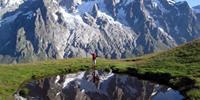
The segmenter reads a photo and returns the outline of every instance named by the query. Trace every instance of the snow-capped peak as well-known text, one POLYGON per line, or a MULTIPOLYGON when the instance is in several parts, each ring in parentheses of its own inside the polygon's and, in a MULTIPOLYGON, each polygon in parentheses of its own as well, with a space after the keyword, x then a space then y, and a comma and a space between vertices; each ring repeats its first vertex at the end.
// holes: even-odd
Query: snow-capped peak
POLYGON ((17 6, 23 3, 25 1, 23 0, 1 0, 0 3, 0 9, 7 7, 16 6, 17 6))

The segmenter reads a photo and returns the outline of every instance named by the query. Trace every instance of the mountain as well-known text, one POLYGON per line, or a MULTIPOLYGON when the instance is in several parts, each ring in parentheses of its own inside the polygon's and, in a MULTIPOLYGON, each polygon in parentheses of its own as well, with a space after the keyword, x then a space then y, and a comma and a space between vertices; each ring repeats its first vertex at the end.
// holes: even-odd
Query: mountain
POLYGON ((47 59, 59 59, 73 57, 89 57, 91 52, 97 52, 98 56, 109 58, 124 58, 146 54, 162 50, 165 50, 192 40, 200 36, 200 20, 196 13, 192 10, 186 2, 175 2, 172 0, 18 0, 14 1, 10 0, 3 0, 0 4, 1 13, 0 14, 0 55, 1 53, 0 60, 3 63, 16 63, 29 62, 47 59))
POLYGON ((200 13, 200 5, 193 7, 193 11, 196 13, 200 13))

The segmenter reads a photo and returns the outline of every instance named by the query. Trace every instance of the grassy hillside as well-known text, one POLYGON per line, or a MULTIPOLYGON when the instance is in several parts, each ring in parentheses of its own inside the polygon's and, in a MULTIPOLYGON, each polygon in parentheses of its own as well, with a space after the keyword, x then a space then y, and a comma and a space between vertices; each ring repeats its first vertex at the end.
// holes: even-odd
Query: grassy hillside
MULTIPOLYGON (((104 69, 108 69, 112 68, 116 73, 128 74, 136 76, 145 79, 154 81, 159 83, 168 85, 172 87, 181 91, 185 96, 190 97, 187 99, 200 99, 200 40, 196 40, 192 42, 182 46, 178 47, 166 52, 158 53, 136 58, 120 60, 114 60, 100 59, 102 58, 97 59, 97 64, 98 68, 104 69)), ((0 65, 0 99, 9 99, 9 100, 13 98, 13 94, 20 86, 24 82, 30 81, 30 80, 44 77, 51 76, 58 74, 63 74, 75 72, 82 70, 88 70, 91 66, 91 58, 74 58, 72 59, 59 60, 53 61, 51 60, 43 62, 39 62, 32 64, 20 64, 0 65)))
MULTIPOLYGON (((139 70, 139 73, 165 73, 167 79, 167 76, 171 77, 165 83, 184 92, 187 97, 191 97, 188 99, 191 99, 200 100, 200 41, 199 39, 181 46, 168 51, 167 52, 159 53, 152 55, 149 57, 143 58, 139 60, 141 63, 137 64, 136 69, 139 70)), ((165 80, 161 79, 159 80, 163 80, 164 81, 165 80)))

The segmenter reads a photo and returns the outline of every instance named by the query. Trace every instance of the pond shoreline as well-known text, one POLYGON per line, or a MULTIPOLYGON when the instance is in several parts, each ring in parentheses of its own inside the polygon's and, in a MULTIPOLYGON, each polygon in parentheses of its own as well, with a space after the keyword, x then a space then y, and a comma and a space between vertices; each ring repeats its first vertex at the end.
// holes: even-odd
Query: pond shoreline
POLYGON ((168 73, 153 73, 149 72, 143 73, 139 73, 137 69, 135 68, 128 67, 127 69, 122 71, 117 68, 111 68, 113 71, 113 73, 122 74, 124 74, 136 77, 139 79, 146 80, 160 84, 168 86, 172 88, 173 89, 177 90, 184 96, 184 100, 190 100, 190 98, 191 97, 187 96, 187 92, 193 89, 197 88, 199 88, 195 86, 195 80, 193 80, 187 77, 175 77, 168 73))
MULTIPOLYGON (((140 80, 145 80, 155 83, 168 86, 172 88, 173 89, 178 90, 181 94, 182 95, 184 96, 184 100, 187 100, 191 98, 186 95, 186 92, 192 89, 196 88, 194 84, 195 84, 195 81, 190 79, 186 77, 174 77, 167 73, 151 73, 147 72, 142 74, 137 71, 137 69, 133 68, 130 67, 125 70, 121 70, 117 68, 113 67, 109 68, 111 69, 113 73, 121 75, 119 74, 122 74, 132 76, 138 78, 140 80), (173 79, 174 81, 174 82, 172 81, 173 79)), ((26 84, 31 81, 40 79, 44 78, 48 78, 56 75, 51 75, 47 77, 34 78, 23 82, 15 93, 14 96, 15 94, 20 92, 22 87, 26 84)), ((69 70, 64 73, 60 74, 57 75, 63 75, 77 72, 79 71, 72 72, 69 70)), ((102 69, 107 72, 110 70, 108 69, 102 69)), ((84 70, 79 70, 82 71, 84 70)))

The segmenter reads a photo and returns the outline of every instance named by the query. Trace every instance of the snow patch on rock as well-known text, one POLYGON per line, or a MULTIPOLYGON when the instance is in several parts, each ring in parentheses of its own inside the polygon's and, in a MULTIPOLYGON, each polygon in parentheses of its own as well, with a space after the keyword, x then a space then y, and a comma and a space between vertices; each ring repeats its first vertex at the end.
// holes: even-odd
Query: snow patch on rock
POLYGON ((153 100, 162 100, 160 99, 165 100, 182 100, 183 98, 180 94, 179 92, 178 94, 178 92, 171 89, 166 92, 161 92, 155 93, 157 94, 153 96, 153 100))
POLYGON ((1 3, 3 4, 0 5, 0 9, 2 9, 8 7, 14 6, 18 6, 24 2, 24 0, 2 0, 1 3))
POLYGON ((66 88, 64 87, 68 86, 68 84, 72 81, 77 80, 81 80, 84 76, 85 72, 77 72, 79 73, 71 74, 67 74, 65 80, 63 84, 63 88, 66 88))
POLYGON ((158 29, 161 33, 162 34, 167 37, 168 40, 170 40, 174 41, 175 44, 175 40, 166 32, 165 32, 163 28, 159 27, 158 28, 158 29))
POLYGON ((176 2, 173 0, 167 0, 169 4, 174 5, 176 2))
POLYGON ((103 12, 99 11, 98 10, 98 15, 100 18, 108 20, 109 23, 113 24, 117 24, 121 26, 123 25, 118 21, 115 21, 113 17, 110 16, 103 12))
POLYGON ((58 83, 59 79, 60 81, 60 76, 58 74, 56 77, 55 84, 58 83))
POLYGON ((52 13, 52 15, 55 21, 59 20, 58 19, 58 16, 54 13, 52 13))
POLYGON ((61 6, 59 10, 63 16, 65 21, 69 23, 75 23, 79 22, 81 24, 86 25, 83 21, 81 16, 78 14, 71 14, 67 12, 67 10, 62 7, 61 6))

